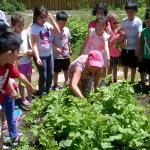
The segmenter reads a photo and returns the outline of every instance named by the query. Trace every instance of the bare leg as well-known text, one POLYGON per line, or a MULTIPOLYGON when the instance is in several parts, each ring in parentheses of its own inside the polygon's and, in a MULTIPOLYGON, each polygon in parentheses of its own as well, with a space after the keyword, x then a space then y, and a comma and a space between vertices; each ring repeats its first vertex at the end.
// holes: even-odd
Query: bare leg
POLYGON ((131 83, 134 83, 135 76, 136 72, 136 68, 131 68, 131 83))
POLYGON ((114 65, 113 68, 113 82, 117 82, 117 65, 114 65))
POLYGON ((24 90, 24 86, 20 84, 22 83, 19 83, 19 84, 19 91, 22 99, 26 98, 25 97, 24 90))
POLYGON ((63 71, 64 73, 65 83, 68 82, 68 77, 69 79, 68 74, 68 69, 67 71, 63 71))
MULTIPOLYGON (((113 66, 111 64, 108 69, 107 74, 110 75, 112 74, 113 66)), ((112 77, 108 80, 110 80, 111 83, 112 81, 112 77)))
MULTIPOLYGON (((28 98, 32 97, 32 91, 30 91, 27 87, 26 90, 27 88, 28 98)), ((26 75, 27 80, 31 83, 31 75, 26 75)))
POLYGON ((6 121, 6 118, 4 113, 2 111, 2 126, 5 125, 6 121))
POLYGON ((59 72, 54 72, 54 85, 58 85, 58 76, 59 72))
POLYGON ((102 78, 104 79, 106 76, 106 67, 103 67, 102 72, 102 78))
POLYGON ((124 78, 126 80, 127 80, 128 74, 128 66, 123 66, 124 78))
POLYGON ((141 80, 141 82, 144 82, 145 73, 141 72, 140 74, 141 80))

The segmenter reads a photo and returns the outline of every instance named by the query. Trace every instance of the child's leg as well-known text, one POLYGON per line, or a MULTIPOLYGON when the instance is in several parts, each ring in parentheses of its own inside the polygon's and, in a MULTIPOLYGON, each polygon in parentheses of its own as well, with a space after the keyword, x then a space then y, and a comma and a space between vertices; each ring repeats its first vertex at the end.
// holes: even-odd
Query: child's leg
POLYGON ((47 75, 46 82, 46 92, 48 93, 51 88, 52 84, 53 74, 54 66, 54 62, 52 54, 49 56, 48 57, 46 60, 46 68, 47 66, 46 73, 46 77, 47 75))
POLYGON ((106 67, 103 67, 102 76, 103 80, 106 76, 106 67))
POLYGON ((6 95, 3 100, 3 103, 2 104, 4 112, 6 116, 8 126, 9 132, 10 137, 14 139, 15 138, 16 138, 18 134, 16 124, 16 120, 14 114, 15 101, 14 98, 13 100, 11 96, 7 95, 6 95))
POLYGON ((126 80, 127 80, 128 74, 128 66, 123 66, 124 78, 126 80))
POLYGON ((3 136, 1 128, 2 128, 2 108, 0 104, 0 150, 3 150, 3 136))
POLYGON ((58 85, 58 76, 59 72, 54 72, 54 84, 55 86, 58 85))
POLYGON ((145 72, 140 72, 141 83, 142 81, 144 84, 144 80, 145 72))
POLYGON ((134 83, 135 76, 136 72, 136 68, 131 68, 131 83, 134 83))
POLYGON ((117 82, 117 65, 114 65, 113 68, 113 82, 117 82))
MULTIPOLYGON (((108 70, 107 74, 110 75, 112 74, 113 66, 111 64, 108 69, 108 70)), ((112 76, 110 79, 110 82, 112 82, 112 76)))
MULTIPOLYGON (((28 98, 31 98, 32 97, 32 93, 27 87, 28 98)), ((27 80, 31 83, 31 75, 26 75, 27 80)))
POLYGON ((2 112, 2 126, 3 126, 7 123, 5 114, 2 112))
POLYGON ((22 99, 25 99, 24 88, 23 84, 22 86, 21 83, 19 83, 19 91, 22 99))
POLYGON ((67 71, 63 71, 64 73, 65 83, 67 83, 69 78, 68 75, 68 69, 67 71))

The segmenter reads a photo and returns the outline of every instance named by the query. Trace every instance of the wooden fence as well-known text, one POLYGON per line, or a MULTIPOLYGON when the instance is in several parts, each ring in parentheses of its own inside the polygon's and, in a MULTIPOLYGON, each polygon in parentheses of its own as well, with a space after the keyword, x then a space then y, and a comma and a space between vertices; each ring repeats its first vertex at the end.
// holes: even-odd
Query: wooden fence
MULTIPOLYGON (((100 0, 23 0, 19 0, 26 5, 28 9, 32 9, 37 5, 41 5, 41 4, 47 7, 47 9, 52 10, 66 10, 77 9, 82 7, 83 9, 84 5, 86 7, 93 7, 95 4, 100 2, 100 0)), ((109 5, 107 6, 112 6, 116 8, 119 7, 120 7, 125 4, 125 3, 130 0, 101 0, 102 1, 107 3, 109 5)), ((146 5, 150 5, 150 0, 145 0, 146 5)))

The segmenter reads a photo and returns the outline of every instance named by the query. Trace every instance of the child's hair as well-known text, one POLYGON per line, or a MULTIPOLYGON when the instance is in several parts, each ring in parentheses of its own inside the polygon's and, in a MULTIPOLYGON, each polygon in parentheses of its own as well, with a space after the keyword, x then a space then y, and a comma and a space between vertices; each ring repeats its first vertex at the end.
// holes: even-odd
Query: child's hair
POLYGON ((96 16, 97 10, 103 10, 104 11, 104 15, 107 16, 108 12, 108 7, 106 3, 100 2, 100 3, 95 5, 93 8, 93 10, 92 15, 96 16))
POLYGON ((20 48, 20 44, 22 43, 21 37, 20 39, 15 33, 11 32, 4 32, 0 34, 0 54, 4 53, 10 50, 10 51, 14 52, 16 50, 20 48))
POLYGON ((145 19, 150 19, 150 12, 146 12, 145 17, 145 19))
POLYGON ((146 9, 146 12, 150 12, 150 7, 149 5, 146 9))
POLYGON ((0 33, 6 32, 9 27, 8 26, 5 22, 1 22, 0 20, 0 33))
POLYGON ((134 2, 131 1, 127 2, 125 6, 125 10, 135 10, 137 13, 138 9, 138 5, 137 2, 134 2))
POLYGON ((44 6, 40 5, 38 7, 37 5, 34 9, 33 18, 33 23, 37 23, 37 17, 43 13, 47 13, 46 14, 48 13, 47 10, 44 6))
POLYGON ((106 16, 101 16, 97 17, 96 21, 96 25, 98 21, 106 23, 106 27, 108 24, 108 20, 106 16))
POLYGON ((118 20, 119 18, 116 14, 112 12, 113 13, 109 13, 107 17, 108 18, 108 22, 111 22, 113 19, 118 20))
POLYGON ((61 11, 57 13, 56 16, 56 20, 59 21, 59 20, 63 21, 67 21, 68 17, 68 15, 65 11, 61 11))
POLYGON ((11 24, 13 28, 18 22, 23 22, 24 21, 24 17, 20 14, 18 13, 16 13, 12 15, 11 18, 11 24))

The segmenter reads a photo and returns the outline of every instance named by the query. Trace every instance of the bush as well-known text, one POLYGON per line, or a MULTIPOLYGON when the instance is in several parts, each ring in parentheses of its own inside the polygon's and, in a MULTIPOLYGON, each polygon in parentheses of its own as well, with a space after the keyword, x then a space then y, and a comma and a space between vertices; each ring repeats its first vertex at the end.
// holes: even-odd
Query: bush
MULTIPOLYGON (((93 93, 86 99, 81 99, 73 96, 69 88, 68 89, 64 89, 58 92, 53 92, 43 99, 38 99, 35 101, 33 101, 33 107, 26 118, 27 124, 27 130, 35 135, 30 134, 30 138, 37 139, 39 147, 34 149, 49 149, 56 150, 60 149, 73 150, 101 150, 99 149, 121 150, 136 149, 134 150, 147 149, 150 147, 150 121, 148 117, 141 106, 139 106, 135 100, 133 88, 129 84, 123 83, 116 83, 107 87, 101 88, 97 94, 93 93)), ((25 146, 29 145, 23 142, 21 150, 25 146)))
POLYGON ((15 0, 1 0, 0 7, 1 10, 9 12, 21 11, 25 11, 26 7, 21 1, 15 0))

